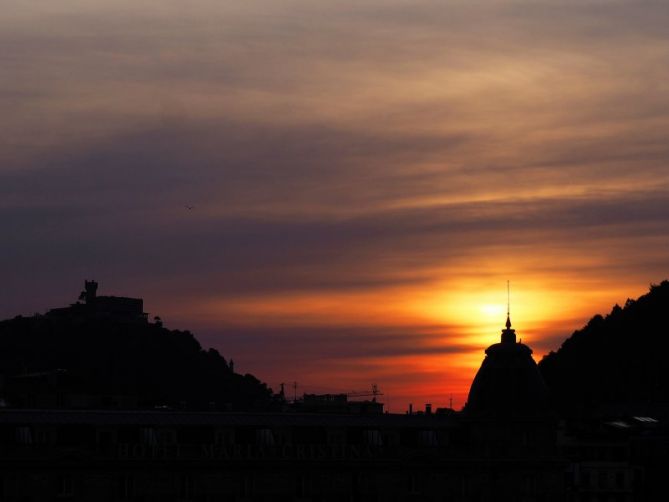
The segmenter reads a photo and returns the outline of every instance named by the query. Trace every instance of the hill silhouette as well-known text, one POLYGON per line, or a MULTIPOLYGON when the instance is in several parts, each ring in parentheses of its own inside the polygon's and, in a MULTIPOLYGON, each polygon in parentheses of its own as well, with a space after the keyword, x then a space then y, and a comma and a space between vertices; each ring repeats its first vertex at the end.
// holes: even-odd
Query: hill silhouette
POLYGON ((606 317, 597 314, 581 329, 576 331, 562 345, 560 349, 545 356, 539 364, 539 368, 552 394, 556 407, 563 412, 575 413, 614 408, 634 409, 638 412, 665 407, 669 400, 669 372, 666 368, 667 354, 669 347, 669 281, 664 281, 658 285, 651 285, 649 292, 635 300, 628 299, 624 307, 616 305, 606 317))
POLYGON ((34 406, 27 397, 30 392, 55 392, 93 396, 124 396, 140 407, 163 406, 173 408, 204 409, 250 409, 267 406, 272 391, 252 375, 235 374, 230 364, 214 349, 204 350, 191 332, 166 329, 158 317, 152 324, 141 311, 143 300, 114 297, 95 297, 94 289, 86 304, 76 303, 69 307, 30 317, 18 317, 0 322, 0 373, 2 377, 3 397, 12 406, 34 406), (141 314, 122 312, 129 305, 141 314))

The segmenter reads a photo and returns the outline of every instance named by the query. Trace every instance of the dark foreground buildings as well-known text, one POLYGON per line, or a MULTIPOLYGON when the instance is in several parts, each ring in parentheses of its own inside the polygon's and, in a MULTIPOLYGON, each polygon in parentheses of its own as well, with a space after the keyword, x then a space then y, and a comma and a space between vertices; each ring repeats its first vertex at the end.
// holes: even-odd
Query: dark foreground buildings
MULTIPOLYGON (((312 395, 298 409, 262 412, 178 411, 171 409, 72 409, 71 404, 59 409, 0 408, 0 501, 236 501, 436 501, 576 501, 621 502, 661 500, 669 441, 662 421, 651 417, 556 417, 551 410, 548 393, 527 346, 517 342, 509 320, 500 343, 491 346, 473 384, 465 411, 395 415, 381 413, 378 405, 348 406, 343 398, 329 395, 326 407, 312 395)), ((112 299, 117 314, 137 320, 145 317, 140 304, 126 309, 112 299)), ((96 315, 110 315, 110 307, 75 306, 77 310, 88 309, 96 315)))
POLYGON ((496 438, 491 448, 487 427, 482 435, 478 427, 454 416, 424 415, 331 415, 279 413, 271 414, 198 413, 162 411, 5 410, 0 414, 2 490, 3 500, 27 501, 76 500, 123 501, 381 501, 562 500, 563 461, 557 457, 549 430, 527 430, 526 424, 520 423, 503 438, 496 438))

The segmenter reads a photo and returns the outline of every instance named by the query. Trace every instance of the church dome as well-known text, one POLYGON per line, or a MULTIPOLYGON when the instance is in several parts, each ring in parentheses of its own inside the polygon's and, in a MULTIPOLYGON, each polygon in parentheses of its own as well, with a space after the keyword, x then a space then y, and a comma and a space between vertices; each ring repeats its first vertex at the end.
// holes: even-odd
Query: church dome
POLYGON ((535 362, 531 356, 532 350, 528 346, 516 341, 516 332, 511 327, 511 319, 507 316, 506 329, 502 330, 501 342, 492 345, 485 350, 486 356, 471 386, 465 410, 469 415, 486 416, 511 416, 516 415, 529 416, 546 414, 549 410, 548 390, 535 362))

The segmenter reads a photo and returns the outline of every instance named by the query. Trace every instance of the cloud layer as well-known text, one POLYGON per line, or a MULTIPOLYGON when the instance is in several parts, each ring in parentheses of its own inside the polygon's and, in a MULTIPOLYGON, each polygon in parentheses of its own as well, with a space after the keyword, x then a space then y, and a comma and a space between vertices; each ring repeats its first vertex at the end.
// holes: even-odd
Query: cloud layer
POLYGON ((540 356, 590 316, 666 277, 669 212, 669 35, 669 7, 665 1, 389 1, 316 3, 303 0, 231 2, 198 1, 40 2, 11 1, 0 20, 3 78, 0 82, 0 228, 6 238, 0 253, 5 269, 0 308, 3 317, 38 311, 74 300, 83 278, 98 278, 108 293, 144 296, 148 309, 180 327, 194 328, 203 340, 274 386, 280 381, 302 380, 309 389, 363 387, 375 380, 398 404, 424 398, 443 405, 452 392, 461 405, 486 344, 493 343, 504 319, 489 315, 491 304, 504 306, 504 280, 511 278, 517 293, 514 321, 540 356))

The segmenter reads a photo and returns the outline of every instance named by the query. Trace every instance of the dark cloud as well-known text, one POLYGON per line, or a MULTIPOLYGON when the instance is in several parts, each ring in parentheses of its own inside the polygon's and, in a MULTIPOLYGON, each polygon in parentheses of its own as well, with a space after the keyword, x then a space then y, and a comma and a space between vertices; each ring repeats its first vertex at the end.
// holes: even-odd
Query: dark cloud
POLYGON ((224 327, 217 331, 203 332, 201 336, 205 343, 220 344, 221 339, 225 339, 250 359, 259 346, 266 354, 264 359, 274 358, 279 361, 290 356, 311 361, 318 364, 324 360, 364 360, 397 358, 426 355, 448 355, 477 350, 477 347, 457 341, 456 334, 462 330, 462 326, 372 326, 343 326, 337 327, 316 325, 308 326, 274 327, 268 328, 224 327))
POLYGON ((5 206, 0 224, 13 241, 2 251, 15 265, 17 273, 38 268, 44 240, 51 242, 49 263, 67 263, 76 256, 85 269, 120 272, 147 279, 209 276, 202 286, 206 291, 217 281, 217 294, 242 294, 269 290, 354 289, 429 280, 429 268, 492 246, 531 244, 539 233, 549 232, 552 243, 596 244, 600 238, 642 238, 657 234, 669 218, 669 197, 663 188, 609 192, 592 189, 591 196, 515 198, 512 186, 507 196, 481 202, 432 203, 423 207, 383 207, 396 193, 431 196, 429 179, 437 184, 442 172, 388 176, 375 168, 373 159, 382 155, 420 158, 425 150, 458 148, 471 140, 456 137, 443 145, 427 137, 412 143, 410 138, 355 137, 333 130, 304 130, 238 129, 225 124, 212 139, 210 129, 166 128, 125 136, 113 142, 48 159, 40 169, 5 173, 0 190, 5 206), (365 174, 368 183, 356 184, 359 155, 373 160, 365 174), (414 268, 407 276, 392 272, 414 268), (195 204, 196 211, 186 211, 185 204, 195 204), (341 216, 336 204, 344 205, 341 216))

